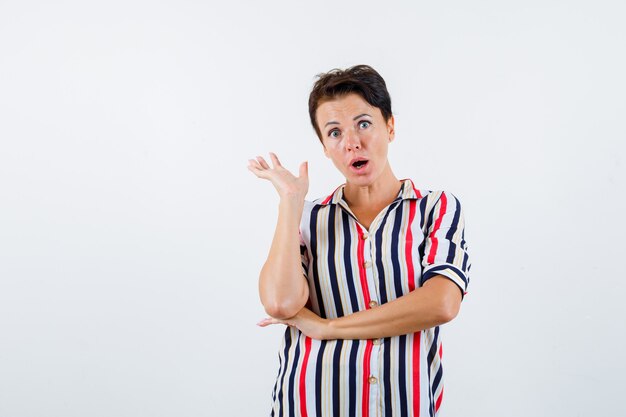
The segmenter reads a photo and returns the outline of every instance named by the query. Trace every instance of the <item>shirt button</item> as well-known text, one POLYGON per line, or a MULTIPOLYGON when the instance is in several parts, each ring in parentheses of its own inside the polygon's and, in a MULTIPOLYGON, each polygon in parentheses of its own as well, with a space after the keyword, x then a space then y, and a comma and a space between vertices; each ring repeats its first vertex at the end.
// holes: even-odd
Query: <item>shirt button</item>
POLYGON ((372 264, 372 262, 370 261, 365 261, 363 264, 364 267, 366 268, 370 268, 372 264))
POLYGON ((363 232, 361 236, 363 240, 366 240, 368 237, 369 236, 367 232, 363 232))
POLYGON ((376 301, 372 300, 371 302, 370 300, 369 307, 371 308, 373 308, 379 305, 378 304, 376 301))
POLYGON ((373 344, 375 345, 379 345, 381 343, 381 339, 373 339, 373 344))
POLYGON ((376 384, 377 382, 377 378, 373 376, 370 376, 369 379, 369 383, 372 384, 376 384))

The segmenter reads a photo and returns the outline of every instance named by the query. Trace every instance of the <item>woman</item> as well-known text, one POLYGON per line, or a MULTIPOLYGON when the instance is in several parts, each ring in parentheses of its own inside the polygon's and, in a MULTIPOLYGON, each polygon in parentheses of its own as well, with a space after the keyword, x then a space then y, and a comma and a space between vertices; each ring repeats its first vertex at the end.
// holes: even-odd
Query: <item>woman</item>
POLYGON ((394 174, 387 159, 388 147, 395 137, 390 97, 383 78, 370 66, 360 65, 344 70, 333 70, 320 76, 309 97, 309 110, 311 121, 326 154, 347 180, 330 195, 310 202, 304 200, 308 190, 308 165, 302 162, 297 177, 284 168, 275 154, 271 154, 272 167, 260 156, 249 161, 249 168, 257 177, 271 181, 280 196, 278 222, 269 254, 260 274, 259 285, 261 302, 269 316, 258 325, 288 324, 279 354, 280 366, 273 392, 273 416, 437 416, 443 392, 439 326, 456 317, 467 288, 470 263, 464 238, 464 221, 459 199, 447 192, 417 189, 410 179, 399 180, 394 174))

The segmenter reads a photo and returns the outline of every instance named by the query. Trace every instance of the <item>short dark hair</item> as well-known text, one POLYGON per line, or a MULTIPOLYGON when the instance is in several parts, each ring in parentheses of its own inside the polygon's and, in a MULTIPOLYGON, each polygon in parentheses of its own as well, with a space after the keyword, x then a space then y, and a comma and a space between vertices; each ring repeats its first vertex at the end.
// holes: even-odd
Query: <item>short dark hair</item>
POLYGON ((322 140, 322 135, 316 121, 316 112, 319 106, 324 102, 351 93, 355 93, 359 95, 368 103, 372 106, 378 108, 387 122, 392 115, 391 104, 391 99, 384 80, 378 72, 368 65, 356 65, 344 70, 338 69, 333 69, 325 73, 318 74, 318 79, 315 83, 309 97, 309 113, 311 122, 321 142, 322 140))

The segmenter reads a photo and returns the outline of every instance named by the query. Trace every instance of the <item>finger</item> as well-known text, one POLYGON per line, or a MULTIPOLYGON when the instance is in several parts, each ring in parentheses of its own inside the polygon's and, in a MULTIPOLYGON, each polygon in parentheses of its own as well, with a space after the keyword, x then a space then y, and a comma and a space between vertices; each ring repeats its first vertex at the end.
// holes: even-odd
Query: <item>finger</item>
POLYGON ((274 153, 271 152, 269 153, 273 163, 274 167, 274 168, 282 166, 278 158, 274 153))
POLYGON ((262 178, 263 174, 262 173, 263 171, 258 168, 251 165, 248 165, 247 167, 249 171, 250 171, 256 175, 257 177, 262 178))
POLYGON ((258 170, 259 172, 263 171, 261 166, 258 161, 257 161, 253 159, 249 159, 248 162, 248 168, 254 172, 256 173, 258 170))
POLYGON ((261 327, 266 327, 273 324, 286 324, 281 320, 276 319, 269 317, 267 317, 258 322, 257 325, 261 327))
POLYGON ((252 172, 254 174, 259 178, 264 179, 269 179, 268 175, 266 170, 262 169, 258 163, 256 165, 250 164, 247 166, 248 170, 252 172))
POLYGON ((304 178, 308 177, 308 161, 304 161, 300 166, 299 171, 299 178, 304 178))
POLYGON ((262 156, 257 156, 258 162, 262 168, 266 169, 270 169, 270 167, 269 165, 262 156))

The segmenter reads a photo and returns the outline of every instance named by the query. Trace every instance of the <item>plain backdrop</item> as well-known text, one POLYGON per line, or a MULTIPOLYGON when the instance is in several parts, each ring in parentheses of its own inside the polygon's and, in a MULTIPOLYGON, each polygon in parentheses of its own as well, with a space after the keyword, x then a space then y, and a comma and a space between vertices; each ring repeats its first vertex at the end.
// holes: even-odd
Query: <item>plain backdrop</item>
POLYGON ((307 98, 317 73, 361 63, 373 65, 386 79, 392 98, 397 133, 388 157, 398 178, 412 178, 419 188, 453 191, 465 208, 467 239, 473 264, 469 291, 458 318, 443 327, 445 388, 442 416, 625 416, 624 252, 626 117, 626 7, 622 1, 453 1, 443 2, 135 1, 0 1, 0 417, 268 416, 283 327, 259 328, 254 324, 265 316, 257 295, 257 276, 269 250, 279 202, 274 187, 247 171, 247 159, 274 151, 291 171, 306 159, 310 167, 310 200, 330 194, 344 180, 323 153, 308 119, 307 98))

